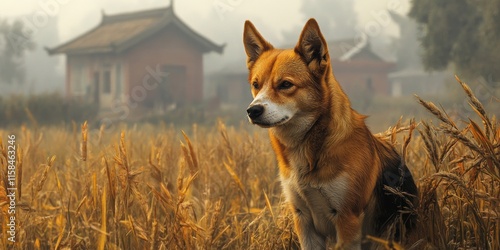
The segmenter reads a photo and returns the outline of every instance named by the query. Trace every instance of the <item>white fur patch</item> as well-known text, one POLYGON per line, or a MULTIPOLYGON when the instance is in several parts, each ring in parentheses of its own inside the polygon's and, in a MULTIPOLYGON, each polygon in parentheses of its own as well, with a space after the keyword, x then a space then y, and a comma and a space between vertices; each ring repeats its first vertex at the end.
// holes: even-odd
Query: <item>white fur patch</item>
POLYGON ((311 220, 310 222, 317 231, 325 235, 329 235, 332 231, 333 224, 337 213, 343 210, 349 185, 349 178, 345 173, 326 183, 314 184, 301 182, 296 172, 292 172, 289 178, 281 178, 284 193, 288 202, 292 203, 296 209, 300 210, 301 213, 308 213, 303 215, 311 220))
POLYGON ((330 205, 338 211, 342 210, 344 206, 346 195, 349 188, 349 180, 347 174, 343 173, 330 182, 326 183, 319 184, 317 187, 327 200, 330 205))
POLYGON ((251 106, 258 105, 262 105, 264 108, 264 113, 258 118, 251 121, 256 124, 269 127, 280 125, 285 123, 291 119, 295 114, 297 110, 293 105, 289 104, 278 104, 270 100, 267 96, 265 91, 260 91, 250 105, 251 106))

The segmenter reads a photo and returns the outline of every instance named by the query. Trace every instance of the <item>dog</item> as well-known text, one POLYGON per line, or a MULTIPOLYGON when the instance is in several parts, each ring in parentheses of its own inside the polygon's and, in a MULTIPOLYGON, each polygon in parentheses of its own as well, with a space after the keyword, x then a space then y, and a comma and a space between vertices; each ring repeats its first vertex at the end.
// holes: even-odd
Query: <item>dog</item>
POLYGON ((245 21, 243 39, 249 73, 248 80, 250 84, 253 100, 246 111, 251 123, 268 129, 272 147, 276 155, 283 192, 292 210, 295 229, 302 249, 326 249, 329 241, 335 242, 335 249, 363 249, 371 247, 363 237, 367 235, 399 241, 415 227, 417 218, 415 213, 407 212, 417 205, 417 188, 410 172, 402 159, 390 143, 372 134, 364 123, 365 117, 352 109, 348 98, 335 78, 332 69, 327 44, 316 21, 311 18, 305 25, 294 49, 276 49, 267 41, 261 35, 250 21, 245 21), (398 192, 390 192, 387 186, 398 192))

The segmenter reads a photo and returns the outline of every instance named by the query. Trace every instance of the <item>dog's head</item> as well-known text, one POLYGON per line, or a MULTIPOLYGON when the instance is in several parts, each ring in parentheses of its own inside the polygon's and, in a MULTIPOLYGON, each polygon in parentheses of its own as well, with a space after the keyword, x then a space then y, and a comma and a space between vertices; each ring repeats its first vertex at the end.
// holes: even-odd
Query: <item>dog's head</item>
POLYGON ((310 19, 306 24, 295 47, 287 50, 275 49, 270 43, 265 40, 250 21, 245 22, 243 41, 247 57, 247 66, 249 70, 249 82, 254 99, 247 109, 248 116, 251 123, 264 127, 274 127, 295 124, 305 126, 312 122, 317 118, 324 103, 325 89, 325 76, 330 67, 330 62, 327 45, 317 23, 314 19, 310 19))

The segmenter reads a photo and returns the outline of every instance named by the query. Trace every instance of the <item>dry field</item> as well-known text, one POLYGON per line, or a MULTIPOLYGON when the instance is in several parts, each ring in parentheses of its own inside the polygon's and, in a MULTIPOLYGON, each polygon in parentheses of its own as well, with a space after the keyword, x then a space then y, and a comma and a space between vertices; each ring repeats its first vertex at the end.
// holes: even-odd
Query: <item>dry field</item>
MULTIPOLYGON (((274 157, 265 130, 245 127, 227 127, 221 122, 210 128, 193 125, 182 133, 181 129, 170 126, 120 126, 110 132, 105 129, 90 129, 84 124, 75 124, 64 127, 23 127, 10 131, 0 130, 0 164, 1 168, 0 189, 1 220, 0 249, 279 249, 298 249, 297 239, 293 232, 291 216, 283 202, 274 157), (9 152, 7 136, 16 135, 16 190, 15 218, 16 228, 15 243, 9 242, 10 201, 8 179, 9 152)), ((500 249, 500 126, 494 116, 489 115, 467 87, 462 85, 476 114, 470 120, 462 121, 453 118, 433 104, 421 100, 421 105, 435 116, 435 121, 403 122, 388 130, 385 135, 403 154, 419 186, 420 205, 413 210, 419 214, 418 240, 410 249, 500 249)), ((402 249, 399 245, 388 240, 372 239, 379 242, 382 248, 402 249)))

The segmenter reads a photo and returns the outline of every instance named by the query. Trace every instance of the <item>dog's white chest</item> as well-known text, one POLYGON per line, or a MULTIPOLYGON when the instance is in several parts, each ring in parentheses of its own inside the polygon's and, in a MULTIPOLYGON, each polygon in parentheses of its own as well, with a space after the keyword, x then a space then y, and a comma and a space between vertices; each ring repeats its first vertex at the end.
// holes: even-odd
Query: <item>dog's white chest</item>
POLYGON ((306 203, 310 209, 314 211, 316 206, 312 205, 319 205, 319 203, 324 203, 330 207, 329 209, 341 210, 343 205, 348 188, 348 179, 346 175, 342 174, 329 182, 325 183, 315 184, 301 182, 298 177, 293 175, 289 178, 283 178, 281 179, 286 198, 292 201, 290 198, 296 198, 292 196, 297 196, 306 203))
POLYGON ((317 231, 327 235, 334 231, 333 227, 337 213, 343 210, 348 189, 349 181, 347 174, 341 174, 335 178, 325 183, 306 183, 302 178, 302 181, 297 172, 292 171, 292 173, 289 178, 281 178, 284 193, 288 202, 289 202, 293 205, 297 212, 308 218, 312 219, 313 224, 317 231))

